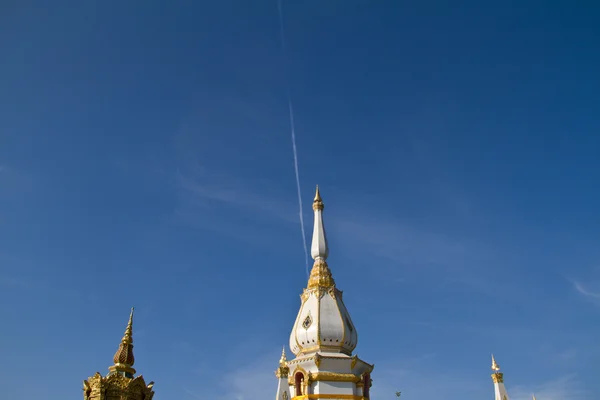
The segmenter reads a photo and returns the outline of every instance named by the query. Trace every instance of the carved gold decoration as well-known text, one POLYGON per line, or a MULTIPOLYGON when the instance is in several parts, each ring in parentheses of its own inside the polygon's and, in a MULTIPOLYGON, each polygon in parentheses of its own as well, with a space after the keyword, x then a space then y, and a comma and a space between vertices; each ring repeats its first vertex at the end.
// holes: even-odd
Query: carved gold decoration
POLYGON ((299 366, 297 366, 294 370, 292 375, 290 375, 289 380, 292 382, 297 373, 301 373, 303 375, 305 383, 308 379, 308 372, 307 374, 306 370, 299 366))
POLYGON ((309 373, 309 378, 311 382, 317 381, 344 382, 353 382, 355 383, 360 382, 361 378, 353 374, 340 373, 328 372, 317 372, 315 373, 309 373))
POLYGON ((302 304, 306 302, 311 293, 311 291, 305 289, 301 295, 300 294, 302 304))
POLYGON ((318 185, 317 184, 315 197, 313 203, 313 210, 322 210, 324 209, 324 205, 321 197, 318 185))
POLYGON ((136 371, 133 367, 135 360, 133 352, 133 325, 133 320, 134 308, 132 308, 127 326, 125 332, 118 349, 114 356, 113 360, 115 364, 108 369, 112 372, 123 373, 132 378, 136 371))
POLYGON ((319 344, 315 346, 301 348, 300 353, 304 354, 308 354, 320 350, 326 352, 329 350, 334 352, 339 353, 345 354, 349 356, 351 355, 351 351, 345 348, 344 348, 342 344, 338 342, 339 343, 328 345, 330 344, 319 344))
POLYGON ((146 384, 142 376, 131 378, 115 373, 103 378, 100 373, 97 373, 85 381, 83 386, 84 396, 84 400, 101 400, 114 398, 121 400, 152 400, 154 394, 153 389, 154 382, 146 384))
POLYGON ((309 277, 308 286, 309 289, 325 288, 327 289, 335 286, 335 282, 333 278, 330 270, 326 261, 319 257, 315 261, 309 277))
POLYGON ((494 383, 503 383, 503 373, 499 372, 494 372, 496 373, 491 374, 492 379, 494 383))
POLYGON ((335 300, 336 298, 336 289, 333 287, 332 287, 328 289, 327 292, 330 296, 331 298, 335 300))
POLYGON ((110 372, 105 378, 98 372, 83 382, 83 390, 84 400, 152 400, 154 394, 153 389, 154 382, 146 384, 142 376, 134 377, 135 371, 132 367, 134 363, 133 348, 133 315, 134 309, 132 308, 126 330, 119 347, 114 357, 114 365, 108 368, 110 372))
POLYGON ((305 395, 297 396, 293 397, 292 400, 316 399, 323 399, 358 400, 369 400, 362 396, 349 395, 339 394, 335 395, 327 394, 309 394, 305 395))
POLYGON ((289 399, 287 391, 284 391, 282 394, 282 400, 287 400, 289 399))
POLYGON ((276 377, 279 378, 288 378, 289 372, 289 368, 287 364, 287 359, 285 353, 285 348, 283 348, 281 357, 279 363, 279 367, 275 373, 276 377))
POLYGON ((358 359, 357 355, 353 355, 352 357, 351 368, 352 370, 356 366, 358 359))
POLYGON ((314 357, 314 362, 318 369, 320 367, 322 358, 320 355, 321 354, 316 353, 314 357))
MULTIPOLYGON (((317 333, 316 337, 317 341, 317 348, 320 348, 322 344, 321 337, 321 318, 320 311, 319 311, 317 325, 317 333)), ((321 309, 321 298, 318 294, 317 297, 317 310, 322 310, 321 309)))

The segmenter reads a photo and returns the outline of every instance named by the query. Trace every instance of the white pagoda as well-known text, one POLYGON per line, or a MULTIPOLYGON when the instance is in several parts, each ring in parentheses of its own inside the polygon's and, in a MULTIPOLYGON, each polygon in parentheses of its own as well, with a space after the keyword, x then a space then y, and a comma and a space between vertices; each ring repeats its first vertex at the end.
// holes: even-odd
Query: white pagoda
POLYGON ((291 333, 289 345, 295 358, 287 361, 284 349, 276 375, 279 381, 275 400, 326 399, 362 400, 368 399, 373 365, 366 363, 353 353, 358 341, 357 331, 344 304, 341 291, 337 288, 327 263, 328 247, 323 220, 324 206, 318 188, 313 202, 314 218, 314 228, 312 240, 311 253, 314 263, 307 286, 301 295, 301 305, 291 333))

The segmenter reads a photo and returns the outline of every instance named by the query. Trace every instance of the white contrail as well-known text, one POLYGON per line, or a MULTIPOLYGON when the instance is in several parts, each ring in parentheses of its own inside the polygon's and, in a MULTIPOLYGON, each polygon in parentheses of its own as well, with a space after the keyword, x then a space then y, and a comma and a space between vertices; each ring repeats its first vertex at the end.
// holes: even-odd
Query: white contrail
MULTIPOLYGON (((305 265, 307 278, 309 274, 309 261, 303 215, 303 211, 300 180, 299 175, 298 160, 296 142, 294 117, 293 106, 290 87, 287 81, 287 74, 286 72, 287 98, 288 102, 289 114, 291 133, 293 153, 295 173, 299 210, 299 214, 302 238, 305 256, 305 265)), ((285 42, 284 24, 282 6, 282 0, 277 0, 280 26, 280 31, 281 43, 284 56, 284 69, 285 67, 286 41, 285 42)))

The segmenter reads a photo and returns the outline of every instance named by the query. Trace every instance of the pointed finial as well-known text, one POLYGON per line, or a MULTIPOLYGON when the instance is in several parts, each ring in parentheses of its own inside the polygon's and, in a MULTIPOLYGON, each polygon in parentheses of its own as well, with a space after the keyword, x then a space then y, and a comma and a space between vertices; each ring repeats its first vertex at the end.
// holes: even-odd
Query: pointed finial
POLYGON ((536 398, 535 394, 532 394, 532 400, 536 400, 536 398))
POLYGON ((321 197, 318 185, 316 187, 316 192, 315 197, 313 203, 313 210, 322 210, 324 209, 324 205, 321 197))
POLYGON ((134 364, 135 360, 133 352, 133 320, 134 308, 132 307, 125 332, 118 349, 113 358, 114 365, 108 368, 111 373, 120 373, 127 377, 132 378, 136 371, 132 367, 134 364))
POLYGON ((287 378, 289 374, 289 369, 285 352, 285 345, 282 350, 282 354, 279 362, 279 366, 277 370, 275 372, 276 377, 279 378, 287 378))
POLYGON ((132 307, 131 310, 127 326, 125 332, 124 336, 121 340, 125 343, 133 343, 132 331, 133 319, 134 311, 134 307, 132 307))
POLYGON ((329 288, 336 285, 326 262, 328 255, 328 244, 325 231, 323 219, 323 211, 324 207, 318 186, 313 204, 314 216, 314 224, 311 248, 311 256, 315 261, 309 277, 308 288, 313 289, 319 287, 329 288))
POLYGON ((500 369, 500 368, 495 359, 493 353, 492 356, 492 365, 491 369, 495 371, 499 371, 500 369))
POLYGON ((314 217, 314 224, 311 249, 311 255, 315 260, 320 259, 326 260, 328 255, 328 245, 325 232, 323 220, 323 213, 324 205, 317 185, 315 198, 313 203, 314 217))
POLYGON ((280 360, 280 364, 283 364, 287 362, 287 359, 285 349, 285 345, 282 350, 282 354, 280 360))

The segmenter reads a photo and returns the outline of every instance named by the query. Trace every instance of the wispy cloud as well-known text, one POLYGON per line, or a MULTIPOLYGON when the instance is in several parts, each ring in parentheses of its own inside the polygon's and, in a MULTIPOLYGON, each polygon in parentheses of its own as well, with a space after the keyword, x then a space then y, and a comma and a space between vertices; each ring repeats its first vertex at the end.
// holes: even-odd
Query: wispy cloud
POLYGON ((572 282, 572 283, 575 289, 582 295, 591 299, 600 300, 600 292, 594 292, 587 289, 582 286, 579 282, 575 281, 572 282))
MULTIPOLYGON (((429 231, 426 227, 415 227, 401 221, 363 212, 354 212, 352 205, 338 205, 335 213, 327 217, 327 227, 331 235, 335 235, 350 257, 362 256, 370 258, 374 257, 388 261, 381 265, 413 265, 435 267, 442 266, 453 280, 464 282, 469 281, 472 286, 487 288, 487 284, 482 284, 469 267, 480 264, 483 245, 471 243, 455 235, 429 231)), ((193 222, 202 228, 216 231, 259 244, 269 242, 262 239, 256 240, 261 231, 255 227, 247 230, 242 221, 220 218, 214 209, 222 208, 249 215, 262 221, 266 218, 276 223, 285 223, 287 227, 298 223, 296 205, 291 190, 287 197, 269 188, 268 184, 261 182, 252 183, 225 173, 213 171, 201 165, 194 164, 178 172, 177 180, 181 193, 181 203, 176 215, 185 220, 193 222)), ((307 209, 307 219, 309 222, 311 209, 307 209)), ((383 271, 385 276, 389 278, 388 271, 383 271)), ((412 269, 413 272, 422 270, 412 269)))
MULTIPOLYGON (((418 398, 422 400, 432 400, 439 399, 441 389, 444 393, 444 398, 451 400, 458 400, 466 398, 490 398, 493 394, 493 385, 487 374, 474 374, 458 369, 447 369, 441 374, 438 369, 440 362, 436 353, 424 353, 408 359, 400 360, 395 357, 382 360, 375 360, 376 368, 373 378, 372 398, 390 399, 395 398, 395 391, 402 391, 402 398, 418 398)), ((276 367, 281 348, 274 347, 268 351, 257 351, 245 352, 244 362, 240 363, 223 375, 223 379, 218 384, 219 394, 212 395, 219 400, 231 399, 244 400, 273 396, 276 390, 277 382, 273 372, 276 367)), ((518 385, 506 384, 509 394, 512 400, 529 400, 534 392, 539 400, 589 400, 588 394, 576 374, 567 374, 544 381, 518 385)), ((183 388, 190 399, 197 399, 199 394, 188 388, 183 388)), ((237 354, 234 359, 240 359, 237 354)))
MULTIPOLYGON (((332 227, 346 241, 353 247, 360 243, 362 249, 368 252, 372 256, 387 259, 391 261, 412 264, 427 264, 448 263, 448 259, 464 258, 471 255, 471 246, 457 238, 453 238, 442 234, 434 234, 418 228, 410 226, 399 221, 387 220, 373 216, 366 216, 359 219, 347 217, 336 220, 332 227)), ((360 215, 358 212, 353 215, 360 215)))
POLYGON ((277 381, 274 374, 278 362, 281 348, 274 348, 270 351, 263 352, 261 356, 250 358, 252 360, 248 363, 240 365, 229 373, 224 375, 223 380, 219 383, 222 389, 221 394, 216 397, 220 400, 250 400, 258 398, 256 397, 265 398, 274 397, 277 386, 277 381))
MULTIPOLYGON (((183 196, 184 206, 198 208, 210 207, 211 202, 226 206, 238 207, 249 212, 257 212, 289 222, 297 222, 293 203, 281 200, 269 189, 269 196, 259 194, 256 189, 252 189, 240 179, 224 173, 211 171, 203 167, 196 167, 194 172, 187 173, 179 171, 177 175, 177 180, 183 196)), ((254 187, 264 187, 258 184, 254 187)))
POLYGON ((518 400, 526 400, 531 399, 533 393, 539 400, 562 400, 566 399, 573 400, 580 400, 589 399, 586 392, 575 374, 569 374, 557 377, 551 380, 535 384, 515 386, 511 388, 508 388, 511 399, 518 400))

